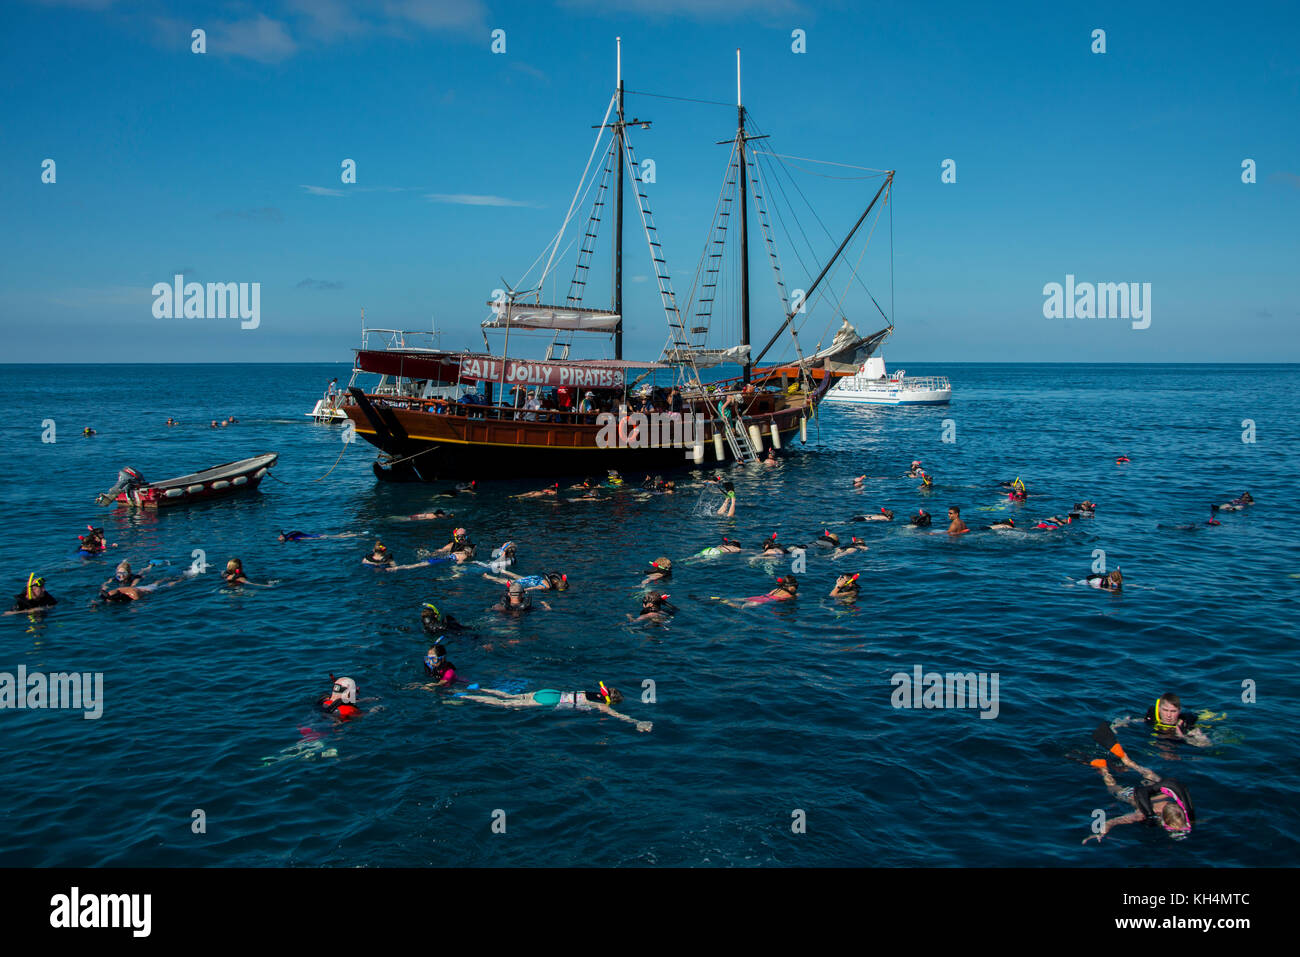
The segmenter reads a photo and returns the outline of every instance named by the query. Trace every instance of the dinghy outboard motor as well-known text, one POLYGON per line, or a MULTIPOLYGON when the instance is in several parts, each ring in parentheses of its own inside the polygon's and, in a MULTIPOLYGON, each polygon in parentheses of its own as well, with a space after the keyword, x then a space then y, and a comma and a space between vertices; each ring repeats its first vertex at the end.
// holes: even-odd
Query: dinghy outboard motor
POLYGON ((115 484, 109 491, 98 494, 97 499, 98 504, 108 504, 115 500, 120 493, 144 486, 148 484, 142 475, 136 469, 125 467, 120 470, 115 484))

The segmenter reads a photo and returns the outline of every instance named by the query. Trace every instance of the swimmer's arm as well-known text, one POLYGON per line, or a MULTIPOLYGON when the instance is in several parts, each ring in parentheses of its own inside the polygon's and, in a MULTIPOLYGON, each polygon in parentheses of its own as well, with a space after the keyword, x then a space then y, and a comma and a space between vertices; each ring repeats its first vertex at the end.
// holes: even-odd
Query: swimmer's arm
POLYGON ((551 611, 553 607, 548 603, 544 601, 539 601, 539 603, 544 610, 551 611))
POLYGON ((386 566, 386 570, 390 572, 400 570, 404 570, 413 569, 425 566, 428 564, 425 560, 420 562, 404 565, 394 565, 386 566))
POLYGON ((635 725, 638 731, 649 732, 652 728, 652 722, 641 721, 631 716, 619 713, 609 706, 599 701, 595 706, 604 713, 621 721, 627 722, 635 725))
POLYGON ((1089 841, 1095 839, 1100 843, 1103 837, 1113 828, 1123 824, 1134 823, 1144 820, 1145 816, 1141 811, 1137 810, 1120 817, 1112 818, 1108 818, 1103 825, 1100 833, 1091 835, 1081 842, 1085 844, 1089 841))

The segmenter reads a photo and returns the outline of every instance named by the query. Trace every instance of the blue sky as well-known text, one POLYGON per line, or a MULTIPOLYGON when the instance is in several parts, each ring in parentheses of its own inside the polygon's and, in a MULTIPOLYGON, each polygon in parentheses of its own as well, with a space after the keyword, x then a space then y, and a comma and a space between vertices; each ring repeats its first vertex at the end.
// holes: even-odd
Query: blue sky
MULTIPOLYGON (((745 103, 777 152, 897 171, 893 201, 895 336, 884 354, 899 361, 1300 361, 1300 59, 1295 5, 1180 4, 1175 11, 1135 4, 819 4, 779 0, 567 0, 532 3, 310 0, 259 3, 17 2, 0 6, 0 307, 9 361, 346 361, 357 342, 361 307, 371 325, 427 329, 435 316, 447 347, 477 347, 491 289, 519 279, 561 223, 614 84, 614 36, 622 35, 628 89, 726 102, 734 97, 735 48, 743 50, 745 103), (193 281, 261 282, 261 323, 154 318, 152 286, 180 271, 193 281), (1138 330, 1122 319, 1044 319, 1044 284, 1082 281, 1152 283, 1151 327, 1138 330), (357 184, 340 182, 342 160, 356 160, 357 184), (206 30, 207 53, 191 53, 193 28, 206 30), (1093 29, 1106 30, 1106 53, 1091 53, 1093 29), (490 52, 492 30, 505 30, 506 53, 490 52), (805 30, 807 53, 791 52, 793 29, 805 30), (943 160, 955 160, 957 182, 940 182, 943 160), (1241 182, 1245 158, 1255 160, 1257 183, 1241 182), (55 159, 56 182, 41 183, 44 159, 55 159)), ((647 187, 679 295, 690 285, 722 178, 734 108, 629 94, 628 113, 655 121, 633 137, 639 157, 655 159, 657 180, 647 187)), ((627 355, 654 358, 667 332, 633 208, 627 221, 627 355)), ((799 181, 836 240, 863 209, 877 181, 808 177, 799 181)), ((765 341, 779 315, 761 248, 753 250, 756 340, 765 341)), ((888 310, 888 216, 861 262, 870 287, 888 310)), ((880 326, 867 303, 845 304, 863 333, 880 326)), ((606 225, 593 272, 593 287, 606 297, 606 225)), ((790 287, 809 282, 789 250, 782 249, 790 287)), ((804 344, 826 335, 829 317, 809 316, 804 344)), ((835 245, 817 226, 814 246, 824 255, 835 245)))

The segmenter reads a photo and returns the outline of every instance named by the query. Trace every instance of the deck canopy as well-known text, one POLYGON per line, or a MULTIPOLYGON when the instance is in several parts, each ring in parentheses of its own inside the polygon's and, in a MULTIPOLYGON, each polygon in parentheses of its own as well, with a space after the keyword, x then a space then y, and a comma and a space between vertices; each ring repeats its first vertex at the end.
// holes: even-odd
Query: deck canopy
POLYGON ((356 367, 365 372, 401 378, 420 380, 431 380, 445 383, 457 381, 462 354, 415 349, 370 350, 362 349, 357 351, 356 367))

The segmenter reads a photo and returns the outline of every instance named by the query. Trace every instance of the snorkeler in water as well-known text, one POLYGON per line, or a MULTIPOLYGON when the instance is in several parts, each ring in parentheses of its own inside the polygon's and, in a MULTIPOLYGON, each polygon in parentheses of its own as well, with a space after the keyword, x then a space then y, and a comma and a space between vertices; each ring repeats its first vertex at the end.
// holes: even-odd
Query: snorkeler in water
POLYGON ((1072 519, 1069 515, 1063 516, 1051 516, 1036 523, 1035 528, 1043 530, 1058 530, 1072 523, 1072 519))
MULTIPOLYGON (((123 560, 117 565, 113 578, 108 580, 101 585, 101 594, 111 589, 126 587, 133 587, 143 580, 143 574, 134 573, 129 561, 123 560)), ((144 570, 148 571, 152 564, 144 570)))
POLYGON ((221 578, 229 585, 234 585, 251 584, 245 574, 242 562, 239 558, 230 558, 227 563, 221 578))
POLYGON ((833 548, 839 548, 839 539, 837 535, 824 528, 813 542, 815 545, 833 548))
POLYGON ((1096 504, 1090 500, 1085 500, 1082 502, 1076 503, 1071 511, 1070 516, 1073 518, 1090 518, 1095 516, 1096 504))
POLYGON ((526 499, 550 497, 558 497, 560 487, 558 482, 543 490, 526 492, 517 494, 509 497, 517 499, 526 499))
POLYGON ((445 647, 439 643, 430 648, 424 659, 424 668, 426 676, 434 679, 429 683, 425 684, 424 688, 430 690, 447 687, 455 683, 456 679, 456 672, 454 664, 447 659, 445 647))
POLYGON ((1001 519, 988 526, 987 529, 999 531, 1014 530, 1016 528, 1014 520, 1010 518, 1001 519))
POLYGON ((915 478, 923 478, 925 474, 923 469, 921 460, 913 460, 905 477, 916 479, 915 478))
POLYGON ((1241 496, 1227 503, 1211 506, 1212 511, 1234 511, 1241 510, 1249 506, 1254 504, 1254 499, 1248 491, 1241 496))
POLYGON ((788 549, 784 546, 777 542, 777 533, 773 532, 771 536, 764 541, 762 548, 762 556, 767 557, 780 556, 788 554, 788 549))
POLYGON ((503 584, 519 583, 525 591, 543 590, 564 591, 568 590, 569 585, 566 574, 558 572, 548 572, 541 575, 523 576, 502 568, 501 575, 510 576, 504 578, 484 573, 483 578, 503 584))
POLYGON ((645 586, 654 583, 667 581, 672 576, 672 563, 669 558, 661 556, 650 563, 641 585, 645 586))
POLYGON ((1109 793, 1118 800, 1133 806, 1136 810, 1120 817, 1106 819, 1100 831, 1084 839, 1083 844, 1095 839, 1099 842, 1115 827, 1123 824, 1142 822, 1152 826, 1159 824, 1170 838, 1180 840, 1190 835, 1195 821, 1195 813, 1187 787, 1172 778, 1162 778, 1129 758, 1107 724, 1102 724, 1094 733, 1094 739, 1118 758, 1124 766, 1141 774, 1144 784, 1122 789, 1116 782, 1106 758, 1099 758, 1089 763, 1100 772, 1109 793))
MULTIPOLYGON (((1195 726, 1199 716, 1194 712, 1182 710, 1180 697, 1173 693, 1167 693, 1157 698, 1141 720, 1151 727, 1153 732, 1160 737, 1181 741, 1197 747, 1207 747, 1212 743, 1204 730, 1195 726)), ((1111 724, 1112 729, 1126 726, 1137 720, 1130 716, 1126 716, 1111 724)))
POLYGON ((426 602, 421 605, 421 623, 424 630, 429 636, 438 636, 450 632, 458 632, 463 630, 463 626, 452 616, 442 612, 434 603, 426 602))
POLYGON ((393 516, 394 520, 403 521, 429 521, 443 519, 448 519, 454 517, 455 512, 448 512, 441 509, 437 509, 431 512, 419 513, 406 516, 393 516))
POLYGON ((922 471, 919 476, 923 482, 918 488, 919 491, 931 491, 934 487, 933 476, 922 471))
POLYGON ((776 587, 764 595, 754 596, 742 599, 730 599, 720 598, 716 599, 729 606, 743 609, 757 606, 766 603, 793 600, 797 597, 798 589, 797 578, 793 574, 776 578, 776 587))
POLYGON ((357 696, 358 690, 356 681, 349 677, 336 678, 330 674, 332 685, 331 694, 320 699, 319 704, 322 710, 333 715, 341 720, 348 720, 361 714, 361 710, 357 705, 357 696))
POLYGON ((706 547, 695 555, 702 557, 711 557, 723 554, 737 553, 743 550, 743 546, 739 543, 731 539, 724 535, 722 538, 722 544, 718 546, 714 546, 706 547))
POLYGON ((508 541, 491 552, 491 562, 476 561, 475 564, 494 572, 500 572, 514 565, 516 561, 516 547, 514 542, 508 541))
POLYGON ((737 499, 733 483, 725 480, 721 482, 724 494, 724 500, 716 514, 719 516, 730 517, 734 517, 735 513, 737 499))
POLYGON ((282 530, 278 534, 278 542, 298 542, 308 540, 341 539, 361 537, 366 533, 360 532, 350 532, 330 534, 320 533, 308 533, 296 530, 287 532, 282 530))
POLYGON ((853 517, 849 520, 857 522, 885 522, 892 521, 895 513, 891 510, 881 507, 879 513, 861 515, 853 517))
POLYGON ((102 553, 110 547, 116 547, 116 545, 110 545, 106 542, 103 528, 87 525, 87 535, 77 537, 80 541, 79 550, 83 555, 97 555, 102 553))
POLYGON ((433 552, 430 557, 424 561, 428 564, 435 564, 441 561, 459 563, 469 562, 473 559, 476 547, 469 539, 466 529, 461 526, 453 530, 452 541, 433 552))
POLYGON ((838 575, 835 585, 830 593, 830 597, 851 601, 857 599, 859 594, 859 586, 858 581, 860 573, 838 575))
POLYGON ((930 527, 932 522, 931 515, 923 509, 919 509, 917 515, 910 518, 910 525, 914 527, 923 528, 930 527))
POLYGON ((15 614, 44 611, 57 603, 55 597, 48 593, 45 588, 45 579, 34 572, 30 574, 24 590, 14 597, 10 610, 3 614, 15 614))
POLYGON ((145 585, 134 584, 108 588, 109 582, 102 586, 98 598, 103 601, 112 603, 138 601, 146 595, 165 587, 173 586, 190 579, 190 575, 183 574, 171 579, 165 579, 145 585))
POLYGON ((607 688, 602 681, 597 692, 563 692, 551 689, 544 689, 524 694, 514 694, 494 689, 482 689, 476 694, 460 694, 455 700, 467 700, 508 708, 545 707, 557 710, 596 711, 635 725, 638 731, 649 732, 652 728, 652 722, 641 721, 613 710, 613 706, 622 702, 623 696, 616 688, 607 688))
MULTIPOLYGON (((505 596, 498 604, 492 606, 490 610, 514 616, 518 616, 533 609, 532 600, 526 589, 517 581, 513 581, 508 585, 505 596)), ((540 606, 548 611, 552 610, 550 605, 544 601, 539 601, 540 606)))
POLYGON ((650 621, 657 623, 661 623, 668 620, 677 609, 669 601, 669 595, 652 590, 644 592, 641 602, 640 615, 636 617, 628 613, 628 620, 636 623, 650 621))
POLYGON ((1098 573, 1090 574, 1082 583, 1094 588, 1115 592, 1122 592, 1123 582, 1122 571, 1118 568, 1108 573, 1098 573))
POLYGON ((377 541, 368 556, 362 559, 362 564, 383 568, 390 568, 395 566, 395 559, 388 548, 381 542, 377 541))
POLYGON ((832 560, 837 560, 848 555, 869 550, 869 547, 865 541, 855 536, 854 535, 846 545, 837 547, 831 556, 832 560))

